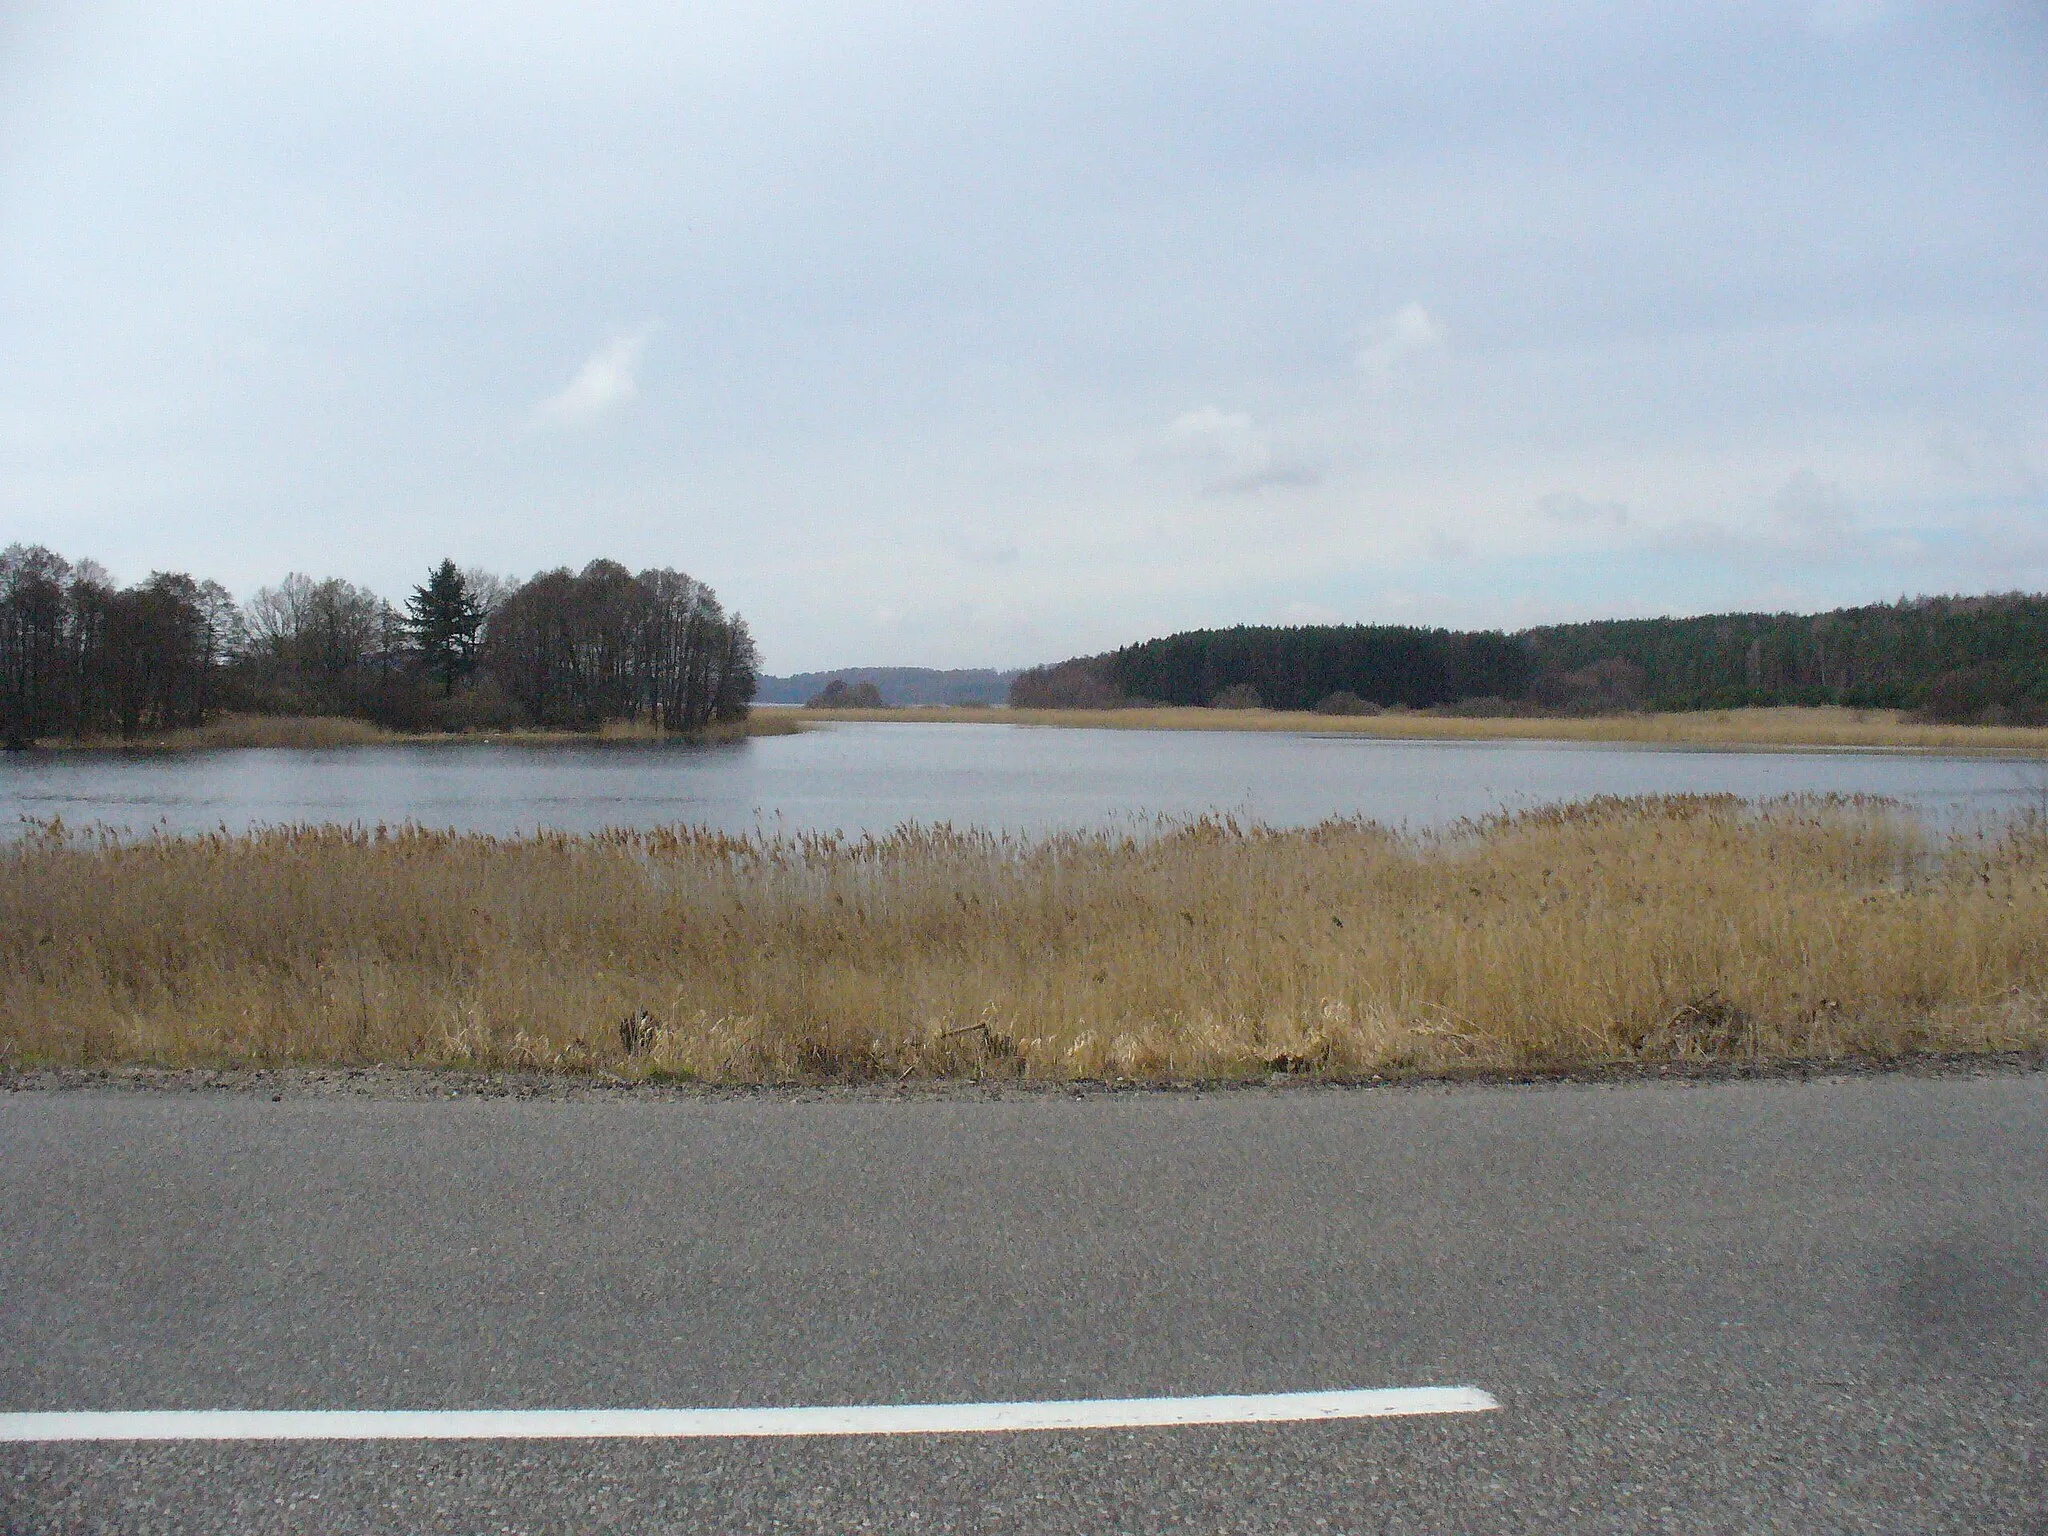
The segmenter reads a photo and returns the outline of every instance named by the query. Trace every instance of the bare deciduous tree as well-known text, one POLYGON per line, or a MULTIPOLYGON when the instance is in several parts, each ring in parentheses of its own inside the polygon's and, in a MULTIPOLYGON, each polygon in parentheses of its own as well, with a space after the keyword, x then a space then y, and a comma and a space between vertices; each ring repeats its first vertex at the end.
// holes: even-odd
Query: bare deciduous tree
POLYGON ((676 733, 692 733, 713 722, 743 719, 755 688, 759 658, 743 620, 726 614, 709 587, 678 571, 654 568, 634 576, 613 562, 599 560, 575 575, 564 569, 541 573, 505 598, 487 624, 483 665, 537 722, 583 727, 607 719, 639 719, 676 733))

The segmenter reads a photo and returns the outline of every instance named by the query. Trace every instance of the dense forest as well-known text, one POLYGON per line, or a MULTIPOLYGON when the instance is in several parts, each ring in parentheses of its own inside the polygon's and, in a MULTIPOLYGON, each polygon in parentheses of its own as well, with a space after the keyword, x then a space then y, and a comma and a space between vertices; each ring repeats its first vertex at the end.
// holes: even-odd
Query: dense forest
POLYGON ((0 739, 15 748, 43 739, 138 735, 200 724, 220 712, 356 716, 405 731, 543 726, 578 730, 626 719, 683 735, 746 717, 759 660, 744 619, 725 612, 710 587, 672 569, 639 572, 602 559, 577 572, 559 568, 518 584, 442 562, 400 607, 344 580, 294 574, 239 606, 220 584, 166 572, 120 589, 94 561, 68 562, 44 548, 15 545, 0 552, 0 739))
POLYGON ((1563 677, 1600 663, 1620 663, 1641 673, 1635 688, 1648 707, 1669 710, 1776 704, 1827 704, 1917 710, 1943 719, 2039 719, 2048 713, 2048 596, 2011 594, 1979 597, 1926 597, 1812 615, 1727 614, 1695 618, 1604 621, 1533 629, 1525 634, 1541 673, 1563 677))
POLYGON ((1240 628, 1178 635, 1119 650, 1111 658, 1109 674, 1122 694, 1176 704, 1208 703, 1232 688, 1252 691, 1239 697, 1271 708, 1307 709, 1341 690, 1382 705, 1400 704, 1416 708, 1472 697, 1521 697, 1530 683, 1531 661, 1527 648, 1498 633, 1461 633, 1397 627, 1350 627, 1271 629, 1240 628))
POLYGON ((1253 627, 1187 632, 1024 673, 1011 685, 1012 704, 1043 707, 1111 706, 1132 703, 1344 710, 1394 707, 1459 709, 1472 712, 1567 713, 1829 704, 1915 711, 1925 718, 1992 723, 2048 721, 2048 597, 2012 594, 1982 597, 1927 597, 1813 615, 1732 614, 1676 619, 1617 620, 1542 627, 1514 634, 1375 626, 1253 627))

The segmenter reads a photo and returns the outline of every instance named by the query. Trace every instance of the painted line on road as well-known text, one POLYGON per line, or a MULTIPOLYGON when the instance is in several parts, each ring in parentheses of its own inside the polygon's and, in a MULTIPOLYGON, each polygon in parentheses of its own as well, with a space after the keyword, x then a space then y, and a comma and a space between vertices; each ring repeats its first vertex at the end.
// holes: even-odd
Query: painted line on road
POLYGON ((1499 1403, 1483 1389, 1461 1386, 1217 1396, 1025 1402, 722 1409, 368 1411, 164 1411, 0 1413, 0 1442, 153 1441, 239 1441, 662 1438, 889 1435, 1121 1429, 1176 1426, 1305 1422, 1484 1412, 1498 1409, 1499 1403))

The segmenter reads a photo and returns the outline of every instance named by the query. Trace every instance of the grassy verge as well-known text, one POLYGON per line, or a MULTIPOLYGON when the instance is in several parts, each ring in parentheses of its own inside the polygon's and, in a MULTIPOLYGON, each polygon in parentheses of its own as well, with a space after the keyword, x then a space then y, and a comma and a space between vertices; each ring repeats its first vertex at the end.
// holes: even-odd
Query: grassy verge
POLYGON ((1906 719, 1900 712, 1833 708, 1776 708, 1584 717, 1465 717, 1393 711, 1374 716, 1327 716, 1306 712, 1165 707, 1106 710, 1029 710, 951 706, 929 706, 868 710, 799 711, 769 706, 771 717, 912 722, 991 722, 1051 727, 1165 730, 1275 731, 1434 741, 1531 740, 1637 744, 1718 749, 1896 749, 1958 754, 2048 755, 2048 728, 1924 724, 1906 719))
POLYGON ((2048 824, 1944 842, 1880 803, 1679 797, 1557 807, 1418 838, 1351 821, 1286 832, 1202 819, 1142 840, 1092 832, 1032 840, 914 827, 882 839, 728 837, 689 831, 519 838, 305 829, 116 845, 51 829, 0 850, 0 1065, 137 1062, 174 1066, 371 1063, 587 1071, 732 1082, 999 1074, 1038 1078, 1232 1078, 1285 1069, 1332 1076, 1569 1067, 1608 1062, 1891 1056, 1929 1050, 2030 1050, 2048 1043, 2048 824))
MULTIPOLYGON (((501 731, 403 733, 391 731, 365 720, 351 717, 314 716, 224 715, 200 727, 173 731, 132 740, 115 737, 48 742, 43 745, 61 750, 112 750, 151 753, 253 748, 323 749, 371 745, 490 743, 525 745, 584 744, 595 742, 657 742, 681 739, 637 722, 610 722, 593 732, 529 729, 501 731)), ((730 742, 754 737, 794 735, 804 729, 804 722, 783 713, 754 713, 745 721, 711 727, 690 740, 698 742, 730 742)))

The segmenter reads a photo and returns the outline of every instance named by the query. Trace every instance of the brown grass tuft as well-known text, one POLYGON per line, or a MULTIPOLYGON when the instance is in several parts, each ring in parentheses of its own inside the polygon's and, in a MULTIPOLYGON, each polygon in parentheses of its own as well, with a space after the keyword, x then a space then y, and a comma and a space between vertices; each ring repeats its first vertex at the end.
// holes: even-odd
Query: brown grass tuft
POLYGON ((1521 814, 1414 839, 1354 820, 1283 832, 1212 818, 1164 826, 1152 837, 1084 832, 1031 840, 947 827, 908 827, 886 837, 731 837, 692 829, 517 838, 323 827, 124 843, 47 826, 0 851, 0 1062, 168 1064, 401 1063, 607 1071, 725 1081, 995 1074, 1043 1078, 1228 1078, 1282 1070, 1338 1075, 1555 1066, 1613 1060, 1810 1057, 2048 1044, 2048 828, 2039 822, 1947 842, 1879 802, 1681 797, 1594 802, 1521 814))

